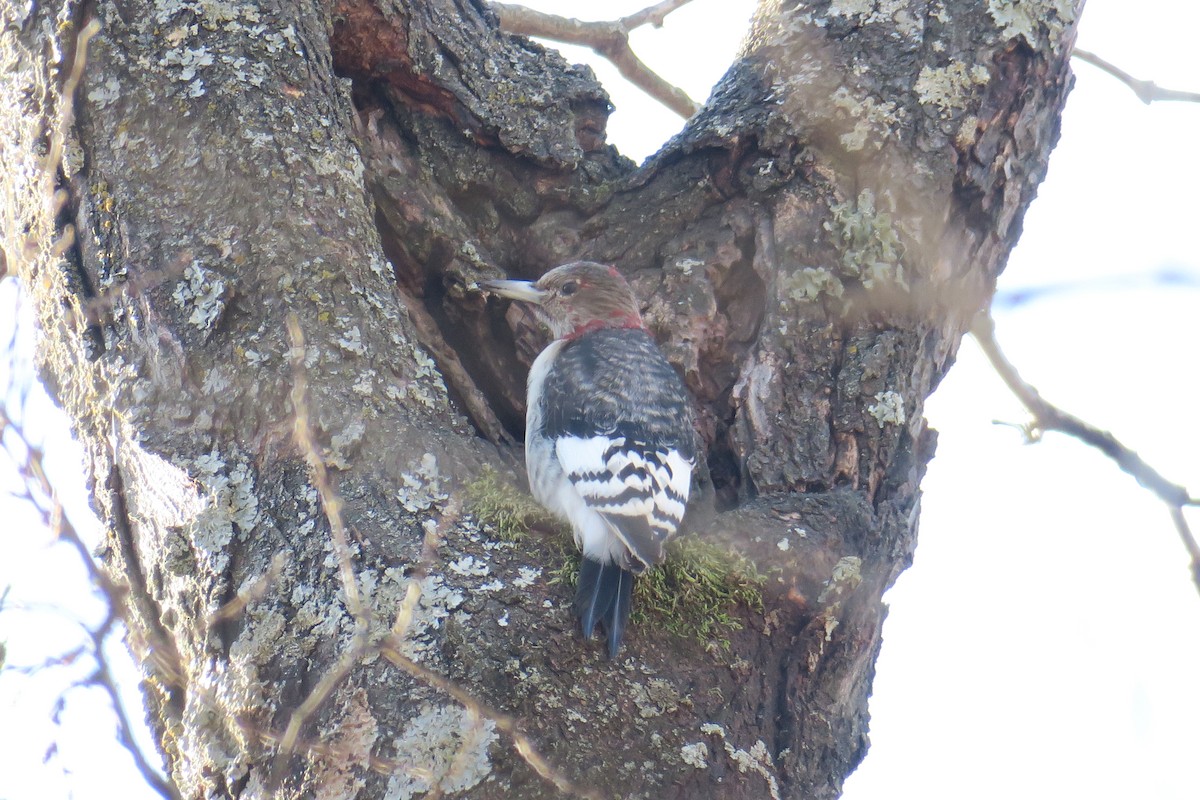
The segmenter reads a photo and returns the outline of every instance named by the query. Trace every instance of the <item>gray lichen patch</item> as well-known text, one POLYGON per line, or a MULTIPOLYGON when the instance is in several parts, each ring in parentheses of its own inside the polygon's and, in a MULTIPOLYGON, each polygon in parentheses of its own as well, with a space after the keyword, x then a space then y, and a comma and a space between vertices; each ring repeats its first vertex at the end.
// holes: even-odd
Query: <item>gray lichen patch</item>
POLYGON ((116 101, 120 95, 120 84, 116 79, 110 76, 102 83, 89 90, 86 97, 89 102, 100 108, 102 108, 116 101))
POLYGON ((974 145, 979 131, 980 119, 976 116, 971 114, 964 116, 955 135, 955 144, 958 150, 966 152, 974 145))
POLYGON ((778 281, 782 300, 796 302, 814 301, 823 295, 841 299, 844 293, 844 285, 840 279, 829 270, 812 267, 802 267, 794 271, 783 274, 778 281))
POLYGON ((890 138, 894 138, 905 115, 903 108, 898 107, 894 101, 880 101, 870 95, 857 96, 844 86, 838 88, 831 97, 832 103, 837 112, 853 120, 853 128, 840 136, 841 145, 849 152, 862 151, 869 143, 877 150, 882 148, 885 142, 890 138))
POLYGON ((245 537, 258 525, 260 517, 255 482, 249 463, 235 458, 226 459, 214 451, 196 459, 193 464, 193 474, 197 475, 203 488, 203 508, 190 527, 190 539, 197 551, 212 561, 209 566, 215 574, 222 574, 228 561, 227 547, 235 530, 245 537))
POLYGON ((826 643, 831 642, 835 631, 841 623, 840 617, 845 601, 858 587, 862 582, 862 559, 857 556, 844 556, 834 565, 830 578, 826 581, 818 598, 818 603, 824 606, 819 616, 823 621, 824 637, 809 654, 808 663, 810 670, 815 668, 824 653, 826 643))
POLYGON ((421 594, 406 634, 398 648, 403 654, 415 661, 423 661, 427 656, 440 652, 441 632, 447 618, 461 607, 467 598, 460 589, 447 585, 442 575, 431 574, 420 580, 421 594))
POLYGON ((704 769, 709 767, 708 761, 709 751, 707 744, 703 742, 696 742, 681 746, 680 751, 680 757, 683 762, 698 769, 704 769))
POLYGON ((701 726, 701 733, 718 738, 726 755, 739 772, 745 774, 758 774, 766 783, 766 787, 771 800, 782 800, 774 761, 763 739, 756 740, 748 750, 736 746, 728 740, 726 730, 720 724, 706 723, 701 726))
POLYGON ((436 456, 431 453, 425 453, 416 464, 411 465, 409 469, 400 475, 402 484, 396 491, 396 498, 404 508, 411 513, 425 512, 445 501, 448 496, 444 488, 444 477, 440 474, 436 456))
POLYGON ((361 356, 366 354, 366 350, 363 344, 361 333, 358 326, 343 320, 338 321, 345 326, 345 330, 341 337, 336 341, 337 346, 348 353, 361 356))
POLYGON ((831 218, 822 225, 832 234, 842 254, 840 271, 843 276, 858 280, 865 288, 870 289, 878 285, 908 288, 902 263, 903 246, 890 215, 877 209, 875 194, 869 189, 863 189, 855 199, 830 205, 831 218))
POLYGON ((987 67, 977 64, 971 67, 960 61, 953 61, 946 66, 934 68, 927 65, 922 67, 914 87, 918 99, 921 104, 934 106, 943 118, 948 118, 956 112, 968 107, 973 87, 986 85, 991 77, 987 67))
POLYGON ((167 51, 160 61, 160 66, 168 68, 174 67, 174 80, 189 83, 188 92, 188 97, 198 97, 204 94, 205 88, 203 80, 195 79, 198 71, 213 64, 215 59, 213 54, 204 48, 179 47, 167 51))
POLYGON ((182 715, 177 746, 180 752, 189 753, 191 757, 178 761, 175 766, 176 780, 193 785, 202 780, 205 774, 220 774, 233 784, 244 774, 246 767, 236 742, 241 734, 239 728, 225 726, 226 718, 222 709, 240 707, 233 703, 225 704, 230 700, 228 687, 212 675, 191 675, 185 708, 182 715))
POLYGON ((834 0, 829 4, 828 12, 830 16, 853 17, 865 17, 873 13, 877 4, 874 0, 834 0))
POLYGON ((407 800, 435 790, 447 793, 466 791, 481 782, 492 771, 488 748, 498 740, 494 722, 472 715, 460 707, 427 704, 409 724, 396 742, 394 760, 403 766, 388 782, 385 800, 407 800))
POLYGON ((196 3, 177 0, 159 0, 154 14, 142 23, 164 47, 156 60, 141 59, 142 69, 153 67, 161 69, 175 81, 184 84, 186 95, 193 98, 202 96, 210 90, 209 81, 215 78, 224 86, 239 82, 251 87, 260 87, 267 79, 266 60, 249 60, 240 52, 224 52, 220 44, 232 35, 262 50, 265 55, 276 55, 287 49, 296 51, 299 41, 293 26, 273 27, 255 3, 222 2, 218 0, 200 0, 196 3), (209 37, 218 31, 222 37, 209 37))
POLYGON ((897 392, 890 390, 875 393, 875 403, 868 406, 868 413, 875 418, 881 429, 887 424, 903 425, 907 419, 903 397, 897 392))
POLYGON ((407 395, 427 408, 434 409, 441 407, 447 396, 447 390, 435 362, 422 347, 414 344, 411 348, 412 365, 414 373, 414 379, 407 384, 407 395))
MULTIPOLYGON (((229 714, 228 719, 257 720, 264 723, 272 717, 278 708, 278 700, 266 693, 263 681, 263 670, 296 668, 310 653, 312 640, 299 637, 291 619, 275 607, 256 604, 249 607, 242 619, 242 630, 230 647, 227 665, 212 681, 221 695, 221 707, 229 714)), ((240 739, 249 732, 236 725, 225 734, 240 739)), ((216 668, 207 661, 192 668, 193 674, 216 668)))
POLYGON ((244 673, 246 686, 255 685, 257 668, 270 663, 280 657, 280 650, 285 641, 294 637, 294 631, 289 631, 292 622, 275 608, 250 608, 244 618, 245 622, 243 630, 229 648, 229 663, 234 673, 244 673))
POLYGON ((855 556, 844 556, 835 565, 830 576, 818 598, 818 602, 823 604, 841 600, 860 585, 862 578, 861 570, 862 564, 862 558, 855 556))
POLYGON ((687 702, 673 684, 661 678, 651 678, 644 682, 632 682, 629 687, 630 694, 641 718, 648 719, 676 711, 682 702, 687 702))
POLYGON ((1038 48, 1047 42, 1060 47, 1063 41, 1062 31, 1069 26, 1074 25, 1078 17, 1077 4, 1071 0, 987 0, 987 11, 1000 29, 1003 39, 1022 38, 1032 47, 1038 48))
POLYGON ((352 457, 363 439, 366 432, 366 425, 362 417, 356 417, 348 422, 339 433, 334 434, 330 440, 330 446, 326 456, 326 462, 328 466, 340 469, 348 469, 351 465, 352 457))
POLYGON ((452 562, 447 565, 449 570, 461 576, 468 577, 482 577, 490 574, 490 568, 484 560, 478 559, 472 555, 466 555, 452 562))
POLYGON ((312 637, 328 640, 335 638, 348 626, 349 616, 336 604, 332 604, 310 584, 302 583, 293 588, 290 599, 295 609, 293 613, 293 622, 296 627, 307 632, 312 637))
POLYGON ((893 26, 897 33, 906 38, 911 38, 919 35, 921 31, 921 22, 909 9, 910 3, 906 0, 833 0, 828 9, 829 16, 851 18, 863 25, 882 24, 893 26))
POLYGON ((211 332, 218 322, 226 307, 229 288, 222 276, 204 266, 196 260, 184 268, 182 279, 177 282, 172 299, 188 315, 188 323, 206 333, 211 332))

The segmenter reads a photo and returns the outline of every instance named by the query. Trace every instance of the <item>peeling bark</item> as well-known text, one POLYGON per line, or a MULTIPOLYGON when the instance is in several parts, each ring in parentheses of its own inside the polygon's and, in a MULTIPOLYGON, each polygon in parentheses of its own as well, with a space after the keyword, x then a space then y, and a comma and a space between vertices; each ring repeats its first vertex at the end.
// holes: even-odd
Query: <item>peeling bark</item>
POLYGON ((319 500, 294 444, 287 314, 302 320, 311 419, 355 537, 353 555, 375 638, 386 635, 412 579, 422 586, 405 653, 521 723, 548 761, 574 781, 612 797, 833 798, 867 749, 867 703, 885 609, 880 597, 912 559, 922 476, 935 444, 921 411, 1004 265, 1057 137, 1076 11, 1062 0, 1030 4, 935 2, 762 4, 743 54, 687 128, 640 169, 603 142, 608 100, 589 71, 521 38, 500 33, 487 6, 467 0, 199 3, 141 1, 41 4, 6 16, 5 256, 36 295, 44 330, 41 364, 86 448, 110 569, 130 588, 131 643, 146 665, 153 720, 172 775, 185 797, 414 797, 432 786, 477 797, 560 797, 488 722, 474 725, 455 701, 374 655, 355 668, 306 728, 279 786, 270 780, 274 747, 293 710, 342 654, 353 632, 319 500), (767 578, 763 610, 741 609, 727 649, 657 634, 653 620, 632 630, 619 664, 577 639, 565 586, 551 580, 565 557, 550 533, 502 543, 475 517, 448 513, 485 464, 520 473, 508 443, 522 434, 524 373, 541 335, 518 312, 489 305, 472 284, 481 277, 534 276, 575 257, 614 263, 634 281, 647 321, 693 393, 707 457, 691 527, 753 560, 767 578), (104 25, 90 55, 60 182, 71 202, 57 219, 31 182, 58 102, 55 88, 76 30, 93 15, 104 25), (287 564, 271 589, 232 621, 211 616, 284 554, 287 564), (26 257, 25 236, 44 246, 70 221, 79 244, 59 259, 45 246, 26 257), (432 526, 442 537, 433 563, 421 564, 422 541, 432 526))

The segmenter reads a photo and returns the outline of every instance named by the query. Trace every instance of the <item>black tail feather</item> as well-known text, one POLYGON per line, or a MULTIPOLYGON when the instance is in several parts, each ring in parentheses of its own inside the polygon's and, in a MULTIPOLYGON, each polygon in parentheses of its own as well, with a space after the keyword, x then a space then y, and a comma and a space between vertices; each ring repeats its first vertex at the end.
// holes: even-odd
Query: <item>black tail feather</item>
POLYGON ((619 584, 610 612, 603 620, 607 635, 608 650, 609 658, 614 659, 618 653, 631 610, 632 590, 634 579, 634 574, 626 570, 619 570, 617 577, 619 584))
POLYGON ((585 640, 591 638, 597 622, 601 623, 606 635, 610 659, 616 657, 630 613, 634 574, 613 563, 603 563, 584 557, 581 564, 575 606, 585 640))
POLYGON ((581 564, 575 603, 576 613, 580 620, 584 640, 591 639, 596 621, 604 615, 607 604, 611 602, 611 591, 606 598, 601 596, 606 593, 603 586, 606 566, 597 561, 584 557, 581 564))

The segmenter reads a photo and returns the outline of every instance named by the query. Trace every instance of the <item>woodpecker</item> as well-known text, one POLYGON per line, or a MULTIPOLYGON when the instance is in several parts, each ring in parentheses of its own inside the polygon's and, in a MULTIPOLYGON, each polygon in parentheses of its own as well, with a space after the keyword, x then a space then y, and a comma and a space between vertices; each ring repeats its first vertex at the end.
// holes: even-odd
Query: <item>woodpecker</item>
POLYGON ((574 606, 585 640, 590 639, 598 622, 604 630, 610 659, 617 656, 630 613, 634 576, 663 560, 665 543, 675 534, 685 513, 695 461, 694 429, 684 384, 644 326, 633 291, 616 268, 588 262, 575 262, 554 268, 535 282, 512 280, 485 281, 479 286, 495 294, 528 303, 555 338, 533 362, 527 381, 526 461, 531 493, 546 509, 569 522, 583 558, 574 606))

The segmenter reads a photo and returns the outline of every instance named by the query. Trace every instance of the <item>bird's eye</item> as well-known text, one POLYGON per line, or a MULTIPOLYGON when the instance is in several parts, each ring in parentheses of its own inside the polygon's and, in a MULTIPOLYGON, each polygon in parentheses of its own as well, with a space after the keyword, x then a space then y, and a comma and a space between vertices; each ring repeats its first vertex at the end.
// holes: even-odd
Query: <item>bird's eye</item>
POLYGON ((562 285, 560 291, 561 295, 566 296, 572 295, 579 289, 578 284, 574 281, 570 281, 562 285))

